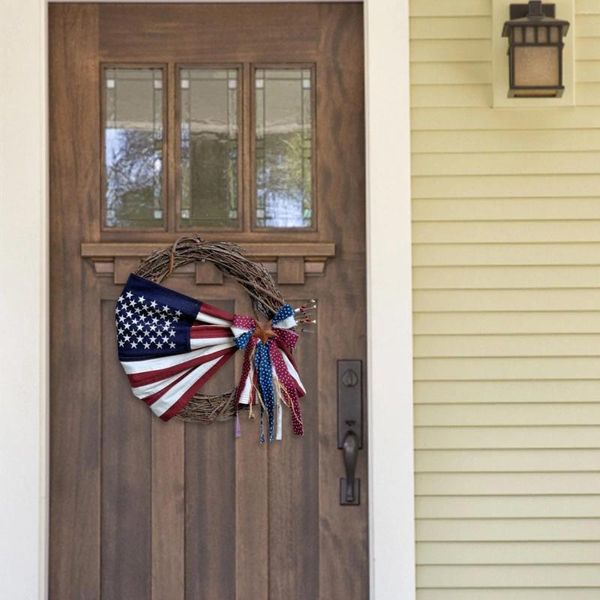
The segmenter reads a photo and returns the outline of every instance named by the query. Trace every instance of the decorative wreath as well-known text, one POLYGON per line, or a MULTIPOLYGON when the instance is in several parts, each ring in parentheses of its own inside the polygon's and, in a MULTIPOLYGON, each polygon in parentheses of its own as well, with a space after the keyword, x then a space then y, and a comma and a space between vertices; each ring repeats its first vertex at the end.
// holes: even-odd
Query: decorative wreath
MULTIPOLYGON (((262 442, 264 438, 263 415, 267 418, 268 440, 281 439, 282 404, 290 409, 294 433, 302 435, 303 427, 298 399, 305 394, 292 354, 299 333, 314 323, 315 300, 294 310, 287 304, 273 279, 264 266, 247 258, 239 245, 228 242, 211 242, 192 235, 179 238, 172 246, 155 252, 143 259, 126 284, 116 306, 119 358, 127 375, 134 394, 145 401, 156 414, 165 420, 175 417, 182 420, 209 424, 238 417, 240 409, 248 409, 252 417, 259 408, 262 442), (197 261, 213 263, 223 274, 237 281, 251 298, 256 318, 232 314, 159 285, 177 268, 197 261), (236 387, 223 393, 213 395, 201 393, 200 388, 239 348, 245 351, 241 380, 236 387)), ((236 435, 239 435, 239 421, 236 421, 236 435)))

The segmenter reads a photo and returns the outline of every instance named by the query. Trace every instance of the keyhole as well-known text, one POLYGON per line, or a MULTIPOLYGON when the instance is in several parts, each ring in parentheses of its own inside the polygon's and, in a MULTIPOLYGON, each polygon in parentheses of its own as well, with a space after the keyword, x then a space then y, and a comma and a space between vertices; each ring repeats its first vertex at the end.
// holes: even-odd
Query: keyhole
POLYGON ((358 376, 353 369, 347 369, 342 376, 342 383, 347 387, 355 387, 358 382, 358 376))

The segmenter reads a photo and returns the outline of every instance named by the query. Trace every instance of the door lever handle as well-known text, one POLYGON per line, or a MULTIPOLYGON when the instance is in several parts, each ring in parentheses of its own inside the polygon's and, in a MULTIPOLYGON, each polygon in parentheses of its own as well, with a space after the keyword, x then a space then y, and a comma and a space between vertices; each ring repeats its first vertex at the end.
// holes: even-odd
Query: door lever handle
POLYGON ((358 458, 359 442, 357 435, 350 429, 344 438, 342 446, 344 463, 346 474, 346 478, 341 480, 341 495, 340 502, 343 504, 358 504, 358 480, 355 479, 356 467, 358 458))
POLYGON ((342 452, 346 478, 340 478, 340 505, 360 505, 360 480, 356 476, 356 471, 359 449, 363 448, 362 379, 362 362, 358 360, 337 360, 337 399, 338 409, 337 446, 342 452))

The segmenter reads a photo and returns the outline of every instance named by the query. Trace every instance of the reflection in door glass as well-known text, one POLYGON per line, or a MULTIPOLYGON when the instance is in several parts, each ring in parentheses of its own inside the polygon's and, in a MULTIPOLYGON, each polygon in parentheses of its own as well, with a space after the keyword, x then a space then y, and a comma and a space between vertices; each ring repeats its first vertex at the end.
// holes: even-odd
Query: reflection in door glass
POLYGON ((163 139, 163 71, 158 68, 106 68, 104 72, 104 197, 105 205, 104 218, 105 226, 111 228, 159 228, 164 226, 164 213, 162 185, 163 139))
POLYGON ((187 68, 180 71, 180 167, 179 190, 180 195, 179 224, 184 227, 223 228, 236 228, 239 222, 238 203, 238 71, 234 69, 187 68))
POLYGON ((313 224, 312 140, 312 72, 308 69, 257 69, 255 73, 256 195, 256 207, 255 222, 258 227, 275 228, 310 228, 313 224))

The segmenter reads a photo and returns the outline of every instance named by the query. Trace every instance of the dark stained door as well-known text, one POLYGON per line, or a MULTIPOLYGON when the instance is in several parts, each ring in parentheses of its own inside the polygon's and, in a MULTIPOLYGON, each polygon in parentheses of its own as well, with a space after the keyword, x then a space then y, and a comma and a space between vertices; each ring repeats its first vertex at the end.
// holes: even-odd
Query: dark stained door
MULTIPOLYGON (((337 442, 337 359, 365 359, 365 230, 362 6, 358 4, 54 4, 50 4, 51 303, 51 443, 50 600, 365 600, 368 596, 367 443, 360 454, 357 475, 361 480, 360 506, 339 506, 339 480, 345 473, 337 442), (242 438, 234 439, 232 422, 202 425, 160 421, 131 393, 116 357, 114 306, 126 277, 144 255, 193 230, 207 239, 236 241, 271 269, 290 303, 319 299, 317 332, 301 336, 297 362, 309 395, 302 401, 306 435, 299 439, 285 426, 283 442, 259 445, 256 423, 242 418, 242 438)), ((240 287, 203 264, 171 275, 165 285, 240 314, 250 314, 249 302, 240 287)), ((239 356, 209 382, 210 391, 229 390, 240 371, 239 356)))

